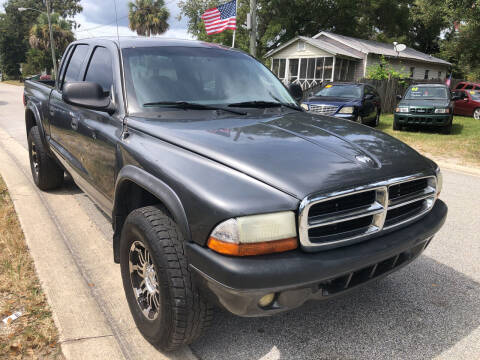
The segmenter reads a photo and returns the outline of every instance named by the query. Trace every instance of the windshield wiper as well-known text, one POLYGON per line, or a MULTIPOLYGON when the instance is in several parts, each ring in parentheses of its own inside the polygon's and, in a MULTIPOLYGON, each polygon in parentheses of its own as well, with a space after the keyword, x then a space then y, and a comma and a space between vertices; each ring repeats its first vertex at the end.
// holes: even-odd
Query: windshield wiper
POLYGON ((282 103, 283 102, 265 101, 244 101, 246 102, 241 102, 229 104, 228 106, 231 107, 243 107, 258 108, 262 108, 279 107, 284 106, 293 109, 303 111, 298 107, 292 104, 282 103))
POLYGON ((184 109, 210 110, 221 110, 232 113, 240 115, 246 115, 246 112, 237 111, 229 109, 223 107, 219 107, 183 101, 167 102, 169 101, 161 101, 157 102, 152 102, 142 104, 146 107, 153 106, 163 106, 174 107, 184 109))

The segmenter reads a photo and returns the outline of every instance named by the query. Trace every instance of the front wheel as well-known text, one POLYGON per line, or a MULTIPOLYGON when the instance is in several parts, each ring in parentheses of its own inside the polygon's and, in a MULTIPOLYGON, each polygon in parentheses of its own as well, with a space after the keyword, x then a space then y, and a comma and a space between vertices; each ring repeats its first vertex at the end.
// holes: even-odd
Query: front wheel
POLYGON ((399 123, 398 124, 398 120, 394 119, 393 124, 393 130, 399 131, 400 129, 401 131, 401 127, 399 123))
POLYGON ((375 120, 373 121, 372 126, 374 127, 378 127, 378 126, 380 122, 380 111, 378 110, 376 114, 375 120))
POLYGON ((444 134, 451 134, 452 128, 452 122, 450 122, 450 123, 442 128, 441 131, 444 134))
POLYGON ((27 137, 30 163, 32 175, 35 183, 40 190, 51 190, 59 187, 62 185, 64 178, 64 171, 57 163, 54 159, 50 157, 42 142, 38 126, 34 126, 30 130, 27 137))
POLYGON ((201 296, 192 281, 185 253, 183 237, 176 224, 160 207, 150 206, 135 210, 128 215, 122 230, 120 245, 120 262, 122 279, 127 301, 137 327, 147 340, 162 351, 172 351, 197 339, 209 324, 212 317, 212 310, 210 306, 201 296))
POLYGON ((475 109, 473 115, 474 119, 479 120, 480 120, 480 108, 476 108, 478 109, 475 109))

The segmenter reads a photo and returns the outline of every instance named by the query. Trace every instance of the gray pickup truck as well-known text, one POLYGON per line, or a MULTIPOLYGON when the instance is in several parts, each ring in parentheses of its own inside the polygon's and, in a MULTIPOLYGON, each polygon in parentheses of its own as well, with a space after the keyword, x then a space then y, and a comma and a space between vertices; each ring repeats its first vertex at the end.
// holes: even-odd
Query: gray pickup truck
POLYGON ((55 84, 27 79, 24 92, 26 128, 33 179, 41 190, 50 190, 60 187, 67 171, 75 182, 111 219, 114 231, 113 244, 114 260, 119 263, 127 301, 138 328, 147 340, 162 350, 172 350, 197 339, 212 319, 212 305, 218 305, 239 316, 267 316, 297 307, 311 299, 328 299, 397 270, 419 256, 445 221, 448 207, 438 198, 442 188, 442 175, 437 165, 398 140, 361 124, 305 112, 297 103, 302 94, 298 86, 285 87, 265 66, 241 51, 201 42, 138 38, 112 39, 78 40, 67 47, 55 84))

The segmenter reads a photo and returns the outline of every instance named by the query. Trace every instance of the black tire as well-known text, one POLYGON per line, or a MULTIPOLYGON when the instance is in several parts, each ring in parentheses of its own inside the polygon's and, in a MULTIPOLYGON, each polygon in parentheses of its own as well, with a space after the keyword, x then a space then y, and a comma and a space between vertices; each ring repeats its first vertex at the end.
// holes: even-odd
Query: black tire
POLYGON ((444 134, 451 134, 452 128, 452 122, 450 122, 450 123, 442 128, 441 131, 444 134))
POLYGON ((401 129, 401 127, 397 120, 394 119, 393 124, 393 130, 400 131, 401 129))
POLYGON ((120 262, 123 284, 130 310, 137 326, 142 334, 149 342, 162 351, 172 351, 196 340, 209 325, 212 319, 213 311, 210 305, 202 297, 193 283, 186 258, 183 237, 176 224, 163 210, 155 206, 149 206, 132 211, 128 216, 122 230, 120 242, 120 262), (142 272, 144 276, 140 276, 137 270, 130 272, 130 260, 133 266, 141 262, 140 251, 132 251, 141 247, 141 243, 145 250, 143 257, 151 261, 145 260, 142 272), (140 295, 135 295, 134 283, 138 283, 138 289, 145 288, 140 295), (145 309, 149 298, 152 311, 145 309), (156 290, 152 296, 152 288, 156 290), (152 267, 156 274, 151 272, 152 267), (146 316, 143 311, 148 312, 146 316))
POLYGON ((373 122, 371 122, 371 126, 373 127, 377 127, 379 125, 380 121, 380 110, 377 110, 377 113, 375 118, 373 122))
POLYGON ((51 190, 59 187, 63 184, 64 176, 64 171, 54 159, 49 155, 42 142, 40 133, 38 127, 34 126, 30 130, 27 137, 31 171, 34 181, 38 188, 44 191, 47 190, 51 190))

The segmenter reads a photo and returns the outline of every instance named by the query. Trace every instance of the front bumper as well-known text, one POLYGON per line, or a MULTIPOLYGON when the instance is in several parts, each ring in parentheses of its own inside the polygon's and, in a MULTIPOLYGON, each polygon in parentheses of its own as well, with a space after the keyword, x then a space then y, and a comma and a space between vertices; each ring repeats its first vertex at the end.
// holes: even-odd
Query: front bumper
POLYGON ((407 264, 421 254, 437 231, 441 228, 447 216, 447 206, 440 199, 429 213, 416 222, 408 226, 381 236, 350 246, 314 253, 307 253, 297 250, 279 254, 240 258, 224 256, 193 243, 187 243, 187 255, 197 286, 211 299, 236 315, 245 316, 266 316, 291 309, 299 306, 309 299, 326 299, 388 274, 407 264), (258 305, 259 298, 270 293, 275 293, 275 301, 264 309, 258 305))
POLYGON ((399 113, 395 113, 394 116, 395 121, 402 125, 416 125, 439 126, 445 126, 451 123, 452 118, 452 114, 419 114, 399 113))

